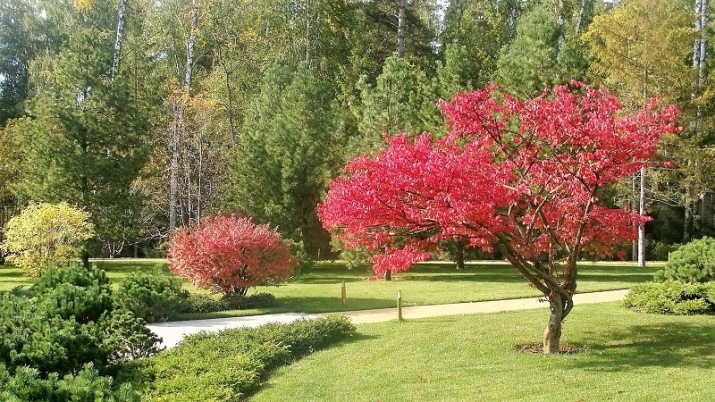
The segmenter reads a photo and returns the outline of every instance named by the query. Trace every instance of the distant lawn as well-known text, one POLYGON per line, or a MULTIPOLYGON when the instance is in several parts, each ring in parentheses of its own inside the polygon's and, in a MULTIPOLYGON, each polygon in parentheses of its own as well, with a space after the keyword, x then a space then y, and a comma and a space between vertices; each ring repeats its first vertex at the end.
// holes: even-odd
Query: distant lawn
MULTIPOLYGON (((404 306, 466 302, 536 296, 540 293, 531 288, 516 270, 502 262, 484 262, 470 263, 465 270, 456 270, 451 263, 431 263, 419 264, 410 271, 393 275, 393 282, 369 280, 371 273, 367 268, 349 270, 342 263, 320 263, 309 273, 278 287, 260 287, 249 292, 267 292, 275 295, 279 303, 276 307, 251 310, 241 310, 204 314, 185 314, 182 319, 212 318, 282 312, 319 313, 394 307, 397 290, 402 290, 404 306), (346 309, 341 305, 340 288, 343 279, 346 284, 348 303, 346 309)), ((627 288, 636 283, 651 281, 656 267, 662 267, 662 263, 654 263, 646 268, 639 268, 631 263, 587 263, 581 264, 578 291, 587 292, 627 288)), ((119 283, 133 271, 158 272, 164 275, 172 275, 165 260, 119 260, 94 261, 98 266, 106 270, 109 278, 115 283, 119 283)), ((9 290, 19 285, 30 285, 32 281, 23 277, 19 269, 0 267, 0 291, 9 290)), ((196 292, 192 285, 185 281, 185 288, 196 292)))
POLYGON ((536 310, 479 315, 448 317, 359 325, 357 337, 353 341, 316 353, 274 373, 251 401, 352 401, 391 401, 529 401, 712 401, 715 385, 715 320, 710 316, 677 317, 639 314, 624 310, 617 302, 591 305, 577 305, 565 323, 563 343, 586 348, 580 354, 549 356, 519 352, 514 349, 518 343, 539 342, 547 317, 545 310, 536 310))

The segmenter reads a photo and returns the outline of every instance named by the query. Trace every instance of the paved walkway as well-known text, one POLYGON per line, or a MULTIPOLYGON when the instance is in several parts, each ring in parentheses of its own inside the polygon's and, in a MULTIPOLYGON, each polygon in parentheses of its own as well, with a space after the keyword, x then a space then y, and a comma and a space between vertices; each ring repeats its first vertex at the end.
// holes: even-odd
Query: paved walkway
MULTIPOLYGON (((163 339, 163 346, 174 347, 184 336, 202 331, 216 331, 227 328, 256 327, 271 322, 288 323, 298 319, 309 319, 321 316, 339 314, 347 317, 355 324, 382 322, 397 319, 397 309, 394 308, 318 314, 288 313, 189 321, 180 321, 154 324, 147 326, 163 339)), ((548 307, 548 303, 542 302, 537 298, 527 298, 426 306, 412 306, 403 308, 403 319, 411 319, 442 316, 487 313, 544 308, 548 307)), ((573 296, 575 305, 587 304, 622 300, 629 290, 615 290, 577 294, 573 296)))

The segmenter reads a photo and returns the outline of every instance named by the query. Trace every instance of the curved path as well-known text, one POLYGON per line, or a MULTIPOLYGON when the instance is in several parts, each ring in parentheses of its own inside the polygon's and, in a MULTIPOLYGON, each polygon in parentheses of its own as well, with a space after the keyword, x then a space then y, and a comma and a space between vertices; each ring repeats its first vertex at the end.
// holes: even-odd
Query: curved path
MULTIPOLYGON (((355 324, 382 322, 397 319, 397 308, 392 308, 384 309, 353 311, 322 314, 287 313, 188 321, 181 321, 153 324, 148 326, 152 331, 164 339, 162 345, 168 348, 175 346, 184 336, 202 331, 217 331, 228 328, 255 327, 271 322, 288 323, 298 319, 309 319, 317 317, 336 314, 346 316, 355 324)), ((425 306, 412 306, 403 308, 403 319, 410 319, 454 315, 459 315, 544 308, 548 308, 548 304, 536 298, 527 298, 425 306)), ((574 305, 616 301, 622 300, 629 290, 620 290, 574 294, 574 305)))

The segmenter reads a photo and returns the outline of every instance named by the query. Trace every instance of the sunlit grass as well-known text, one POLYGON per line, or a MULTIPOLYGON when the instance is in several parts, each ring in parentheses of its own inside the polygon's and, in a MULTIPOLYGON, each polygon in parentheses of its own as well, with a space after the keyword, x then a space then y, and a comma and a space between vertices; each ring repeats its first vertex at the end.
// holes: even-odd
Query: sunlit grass
MULTIPOLYGON (((411 271, 395 274, 392 281, 368 280, 372 275, 368 268, 350 270, 340 262, 326 262, 317 264, 310 272, 280 286, 255 288, 250 293, 267 292, 276 296, 279 305, 270 308, 201 314, 187 314, 181 317, 187 319, 211 318, 268 313, 291 312, 319 313, 394 307, 397 291, 401 289, 404 306, 443 304, 537 296, 539 292, 530 287, 517 270, 502 262, 489 261, 470 263, 465 270, 458 270, 450 263, 434 263, 418 264, 411 271), (344 280, 346 285, 347 297, 347 307, 342 306, 341 285, 344 280)), ((646 268, 640 268, 631 263, 597 263, 585 262, 580 265, 578 292, 588 292, 628 288, 634 284, 650 281, 659 264, 653 264, 646 268)), ((117 259, 92 261, 106 271, 109 278, 116 285, 133 272, 154 272, 163 275, 173 275, 168 269, 168 263, 162 259, 150 260, 117 259)), ((0 271, 0 290, 9 290, 20 285, 29 286, 33 281, 24 277, 19 269, 4 266, 0 271)), ((189 283, 184 281, 184 287, 193 292, 199 292, 189 283)))
POLYGON ((274 373, 252 401, 392 401, 645 401, 712 401, 715 384, 715 320, 711 317, 682 317, 647 315, 630 312, 615 302, 593 305, 577 305, 565 323, 563 343, 584 348, 584 352, 568 355, 546 356, 515 351, 517 344, 539 342, 547 316, 545 310, 536 310, 465 316, 459 316, 359 325, 359 334, 353 341, 319 352, 274 373))

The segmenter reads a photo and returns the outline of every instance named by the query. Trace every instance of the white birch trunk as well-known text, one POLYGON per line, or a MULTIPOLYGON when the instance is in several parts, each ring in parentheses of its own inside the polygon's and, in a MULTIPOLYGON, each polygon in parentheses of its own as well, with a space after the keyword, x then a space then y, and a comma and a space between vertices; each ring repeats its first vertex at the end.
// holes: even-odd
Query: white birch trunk
POLYGON ((173 232, 177 224, 178 188, 179 159, 180 145, 182 137, 183 119, 186 99, 189 95, 193 66, 193 53, 196 35, 197 23, 197 0, 192 0, 191 9, 191 19, 189 36, 187 40, 186 53, 186 61, 184 79, 182 89, 181 98, 175 103, 172 130, 170 170, 169 220, 169 231, 173 232))
POLYGON ((110 81, 113 83, 119 70, 121 51, 123 40, 126 11, 128 0, 120 0, 118 5, 117 24, 113 56, 110 74, 110 81))
POLYGON ((588 3, 586 2, 589 0, 581 0, 581 2, 577 19, 575 26, 575 36, 577 39, 580 33, 583 22, 583 18, 585 13, 585 9, 588 3))

